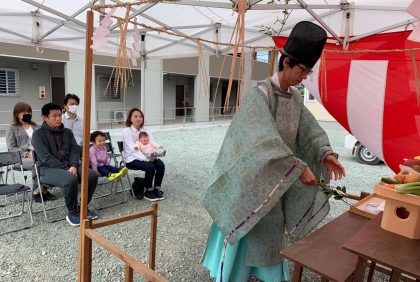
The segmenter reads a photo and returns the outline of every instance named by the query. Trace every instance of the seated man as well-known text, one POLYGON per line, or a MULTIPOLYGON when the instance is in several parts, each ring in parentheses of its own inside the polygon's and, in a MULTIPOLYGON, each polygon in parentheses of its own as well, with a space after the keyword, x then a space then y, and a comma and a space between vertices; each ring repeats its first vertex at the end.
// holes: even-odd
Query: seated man
POLYGON ((77 144, 80 146, 82 145, 83 131, 83 121, 81 117, 77 113, 79 109, 80 100, 78 96, 70 93, 65 96, 64 102, 64 106, 65 112, 62 117, 62 122, 64 126, 72 131, 75 138, 77 144))
MULTIPOLYGON (((80 148, 76 142, 72 131, 64 127, 62 123, 62 107, 53 103, 47 103, 41 109, 44 122, 40 128, 33 133, 32 140, 32 144, 36 153, 41 182, 45 184, 60 187, 64 189, 64 196, 68 214, 66 218, 69 224, 73 226, 79 226, 80 222, 80 214, 77 208, 78 204, 78 184, 81 180, 82 168, 79 164, 80 154, 80 148)), ((88 188, 88 202, 90 202, 98 181, 97 175, 93 170, 89 169, 88 188)), ((96 214, 88 209, 88 217, 97 218, 96 214)))

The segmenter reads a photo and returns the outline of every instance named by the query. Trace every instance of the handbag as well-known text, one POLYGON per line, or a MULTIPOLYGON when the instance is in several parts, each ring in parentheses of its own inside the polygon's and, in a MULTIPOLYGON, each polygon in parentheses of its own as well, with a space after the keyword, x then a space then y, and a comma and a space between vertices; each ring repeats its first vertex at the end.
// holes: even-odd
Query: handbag
POLYGON ((130 191, 131 195, 137 198, 138 199, 142 199, 144 195, 144 178, 140 177, 135 177, 132 186, 132 190, 130 191), (134 192, 134 196, 133 194, 134 192))

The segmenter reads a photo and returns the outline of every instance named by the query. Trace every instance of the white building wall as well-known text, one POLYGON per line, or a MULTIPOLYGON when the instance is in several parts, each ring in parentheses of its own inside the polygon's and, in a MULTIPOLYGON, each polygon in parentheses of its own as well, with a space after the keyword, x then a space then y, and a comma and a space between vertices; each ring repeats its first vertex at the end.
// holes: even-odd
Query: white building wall
POLYGON ((177 82, 176 79, 172 79, 170 75, 170 79, 168 79, 166 75, 162 78, 163 80, 163 119, 166 120, 174 120, 176 117, 175 106, 176 108, 176 86, 177 82))
POLYGON ((95 66, 95 86, 96 84, 95 93, 96 107, 95 116, 99 122, 108 123, 114 119, 114 111, 126 111, 128 115, 129 110, 134 107, 140 108, 140 70, 132 70, 132 79, 126 89, 125 96, 122 90, 121 98, 120 100, 108 101, 104 101, 101 97, 102 93, 99 92, 98 81, 98 75, 104 75, 108 77, 112 75, 112 67, 95 66))
MULTIPOLYGON (((65 85, 66 93, 70 93, 75 94, 80 98, 79 110, 78 115, 82 117, 86 116, 85 115, 84 110, 84 97, 85 75, 85 54, 82 52, 69 52, 69 61, 65 65, 65 85)), ((97 128, 96 112, 96 100, 94 99, 95 87, 95 75, 94 66, 92 66, 92 72, 91 113, 91 121, 90 126, 93 130, 97 128)))
POLYGON ((310 94, 307 88, 305 88, 304 97, 304 104, 317 120, 322 121, 336 121, 333 116, 331 116, 324 106, 312 97, 312 99, 310 99, 310 94))
POLYGON ((145 77, 145 99, 144 103, 145 125, 156 125, 163 124, 163 83, 162 78, 163 70, 162 72, 163 67, 162 60, 158 59, 150 59, 146 61, 145 77))
POLYGON ((206 68, 202 71, 199 71, 195 79, 194 84, 194 105, 195 109, 194 122, 209 122, 209 113, 210 99, 209 95, 210 87, 209 64, 209 59, 210 59, 209 55, 202 55, 202 64, 199 63, 199 70, 203 67, 206 68), (206 74, 206 77, 202 76, 206 74))
MULTIPOLYGON (((31 60, 4 57, 0 57, 0 67, 17 69, 19 72, 19 95, 11 97, 4 96, 0 98, 0 119, 1 129, 4 129, 5 126, 11 123, 12 119, 12 113, 14 105, 19 102, 25 102, 31 105, 33 112, 33 120, 38 123, 42 123, 42 119, 40 111, 43 105, 51 101, 50 76, 50 66, 49 62, 35 61, 29 61, 31 60), (45 86, 46 98, 44 99, 39 98, 39 86, 45 86), (38 65, 38 69, 32 69, 32 63, 36 63, 38 65)), ((54 72, 55 76, 63 76, 63 73, 60 74, 59 68, 56 68, 54 72)))

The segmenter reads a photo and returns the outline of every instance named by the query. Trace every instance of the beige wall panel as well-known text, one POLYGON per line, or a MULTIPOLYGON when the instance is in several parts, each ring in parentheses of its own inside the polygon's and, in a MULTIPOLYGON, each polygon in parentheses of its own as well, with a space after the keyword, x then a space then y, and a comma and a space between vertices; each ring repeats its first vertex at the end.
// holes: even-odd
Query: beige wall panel
POLYGON ((69 52, 67 51, 53 49, 41 47, 38 49, 44 51, 41 53, 36 50, 35 46, 22 45, 18 44, 7 43, 1 42, 0 45, 0 54, 9 56, 20 57, 39 59, 44 60, 65 61, 69 61, 69 52))
POLYGON ((189 58, 184 58, 164 59, 163 62, 163 72, 169 73, 184 74, 193 75, 197 75, 198 73, 198 58, 196 57, 187 57, 189 58))

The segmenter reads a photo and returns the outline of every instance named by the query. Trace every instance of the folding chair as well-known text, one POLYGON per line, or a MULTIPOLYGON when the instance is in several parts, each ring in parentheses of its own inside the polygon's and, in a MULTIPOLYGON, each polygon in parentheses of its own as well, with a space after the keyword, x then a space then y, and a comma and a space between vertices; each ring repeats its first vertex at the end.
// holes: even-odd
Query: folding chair
MULTIPOLYGON (((14 196, 18 194, 22 194, 22 198, 21 207, 20 211, 14 214, 9 215, 1 217, 0 220, 4 220, 14 218, 22 215, 25 211, 25 202, 29 203, 28 204, 28 212, 30 223, 21 227, 14 228, 10 230, 0 232, 0 235, 12 232, 29 228, 33 225, 33 219, 31 207, 32 199, 28 196, 28 192, 32 193, 32 189, 26 185, 20 184, 7 184, 7 176, 3 184, 0 184, 0 196, 14 196)), ((19 165, 22 176, 24 180, 24 176, 23 167, 20 152, 0 152, 0 167, 6 167, 7 172, 10 166, 19 165)), ((17 195, 15 199, 18 199, 17 195)))
MULTIPOLYGON (((126 165, 124 159, 125 159, 124 152, 123 141, 117 141, 118 148, 120 153, 122 157, 122 161, 120 162, 120 166, 125 165, 126 165)), ((134 196, 135 195, 133 190, 132 185, 131 178, 130 180, 129 174, 127 174, 127 178, 129 185, 130 188, 129 189, 132 196, 134 196)))
MULTIPOLYGON (((63 210, 67 211, 65 207, 65 204, 66 203, 60 204, 59 204, 47 207, 46 206, 45 200, 43 196, 43 193, 40 193, 41 203, 42 209, 41 211, 37 211, 33 212, 36 213, 43 212, 44 214, 45 221, 48 223, 53 223, 58 221, 63 220, 66 218, 67 212, 65 212, 63 216, 60 216, 56 218, 52 219, 49 217, 47 212, 61 208, 65 208, 63 210)), ((37 163, 37 157, 35 152, 33 150, 34 168, 35 166, 36 178, 38 183, 38 187, 47 187, 48 189, 59 188, 52 185, 44 184, 41 182, 37 163)), ((57 202, 59 202, 58 199, 57 202)))
POLYGON ((104 133, 107 146, 108 155, 110 159, 111 159, 115 162, 115 166, 118 166, 117 158, 122 158, 122 154, 121 153, 119 154, 115 153, 114 149, 113 149, 111 137, 109 132, 102 132, 104 133))
MULTIPOLYGON (((100 179, 104 179, 107 177, 100 177, 98 181, 97 187, 94 195, 92 199, 92 203, 97 210, 102 209, 110 207, 124 203, 128 200, 128 197, 121 178, 110 182, 107 180, 103 181, 100 179), (123 193, 123 197, 122 201, 105 205, 106 206, 102 206, 97 203, 97 199, 103 198, 111 195, 114 190, 116 194, 123 193), (97 189, 103 186, 108 186, 108 192, 104 194, 96 195, 100 189, 97 189), (117 190, 119 185, 121 186, 121 191, 117 190)), ((105 143, 108 155, 109 158, 114 161, 115 166, 118 166, 117 156, 114 154, 114 150, 111 142, 109 132, 103 132, 106 136, 106 143, 105 143)), ((117 155, 120 156, 122 155, 117 155)))

